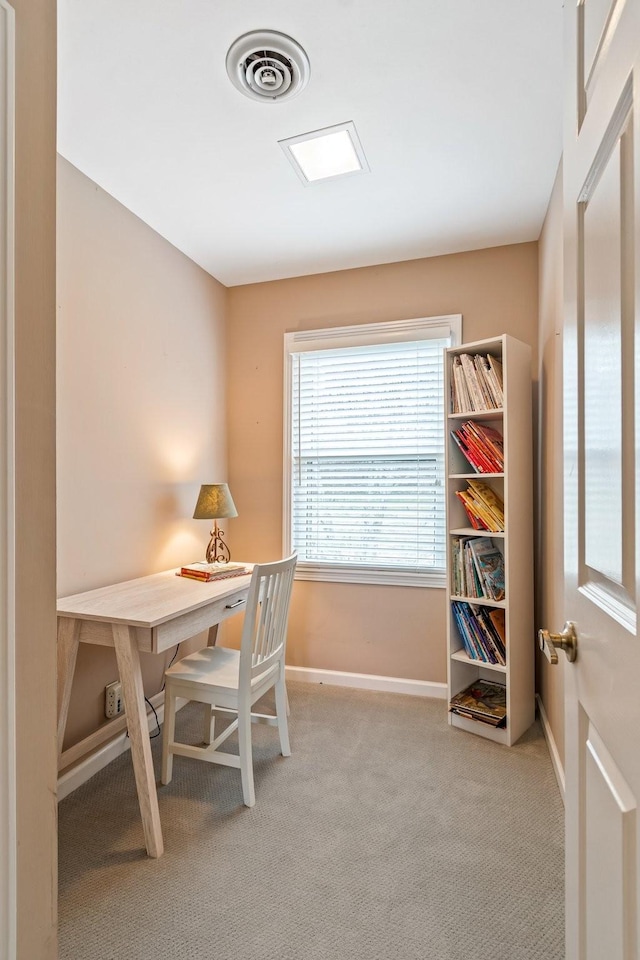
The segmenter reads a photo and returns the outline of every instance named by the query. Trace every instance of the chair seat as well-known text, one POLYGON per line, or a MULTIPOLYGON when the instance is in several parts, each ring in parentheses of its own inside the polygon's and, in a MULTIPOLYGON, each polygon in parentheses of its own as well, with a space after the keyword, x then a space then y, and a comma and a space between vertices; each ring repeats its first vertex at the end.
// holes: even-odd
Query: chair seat
MULTIPOLYGON (((187 656, 166 671, 166 676, 172 681, 183 683, 202 684, 224 690, 234 691, 238 689, 239 677, 240 651, 229 648, 215 646, 204 648, 187 656)), ((265 673, 255 676, 252 680, 252 687, 259 687, 267 677, 278 670, 278 663, 274 663, 265 673)))

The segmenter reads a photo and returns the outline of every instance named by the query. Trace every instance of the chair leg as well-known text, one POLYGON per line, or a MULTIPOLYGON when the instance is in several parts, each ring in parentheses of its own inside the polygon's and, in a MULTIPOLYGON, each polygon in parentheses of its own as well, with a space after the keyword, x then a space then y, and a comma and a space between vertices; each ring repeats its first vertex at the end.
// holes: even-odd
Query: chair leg
POLYGON ((168 784, 172 778, 173 754, 170 745, 174 742, 175 734, 175 708, 176 702, 171 690, 170 683, 167 683, 165 690, 165 705, 163 731, 162 746, 162 758, 161 781, 164 784, 168 784))
POLYGON ((251 709, 249 704, 239 705, 238 716, 238 730, 239 752, 243 799, 245 806, 252 807, 255 803, 255 797, 252 754, 251 727, 251 709))
POLYGON ((282 756, 291 756, 291 751, 288 730, 288 722, 287 717, 288 711, 288 700, 285 682, 283 672, 275 685, 275 702, 282 756))
POLYGON ((215 720, 214 707, 207 703, 202 704, 203 716, 203 742, 209 746, 215 739, 215 720))

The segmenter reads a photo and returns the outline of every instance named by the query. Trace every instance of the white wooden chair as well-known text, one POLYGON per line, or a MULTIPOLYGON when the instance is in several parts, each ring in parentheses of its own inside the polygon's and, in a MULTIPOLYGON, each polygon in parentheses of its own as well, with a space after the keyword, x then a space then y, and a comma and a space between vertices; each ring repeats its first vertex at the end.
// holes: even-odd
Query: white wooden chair
POLYGON ((165 702, 161 778, 164 785, 172 779, 172 763, 174 754, 240 768, 244 804, 250 807, 255 803, 252 756, 251 721, 269 723, 278 727, 282 756, 290 756, 287 715, 288 705, 285 683, 285 654, 288 616, 293 580, 297 558, 295 554, 284 560, 254 566, 246 607, 240 650, 214 646, 205 648, 184 658, 166 671, 165 702), (205 746, 196 746, 175 742, 175 717, 177 696, 206 704, 205 746), (252 713, 251 707, 270 687, 275 687, 276 716, 252 713), (238 714, 236 718, 218 737, 214 738, 213 707, 238 714), (239 755, 221 752, 218 748, 237 728, 239 741, 239 755))

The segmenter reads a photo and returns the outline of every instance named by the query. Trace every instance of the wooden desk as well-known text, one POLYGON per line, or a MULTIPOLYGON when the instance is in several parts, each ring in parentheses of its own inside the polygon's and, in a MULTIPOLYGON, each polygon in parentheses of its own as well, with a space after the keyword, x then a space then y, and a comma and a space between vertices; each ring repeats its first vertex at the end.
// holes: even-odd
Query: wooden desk
POLYGON ((204 630, 209 629, 208 643, 214 645, 219 623, 243 609, 248 594, 250 575, 204 583, 177 576, 173 570, 58 599, 58 748, 61 753, 79 642, 84 642, 114 647, 121 681, 137 789, 147 852, 153 858, 163 854, 163 844, 139 656, 140 652, 161 653, 204 630))

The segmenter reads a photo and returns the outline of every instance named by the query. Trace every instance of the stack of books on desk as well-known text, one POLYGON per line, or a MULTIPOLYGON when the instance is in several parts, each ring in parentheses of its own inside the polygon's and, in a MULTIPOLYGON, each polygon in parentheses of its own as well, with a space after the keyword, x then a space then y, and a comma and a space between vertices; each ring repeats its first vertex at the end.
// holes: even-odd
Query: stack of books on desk
POLYGON ((180 576, 205 582, 210 582, 216 580, 245 575, 249 572, 247 568, 244 564, 236 563, 208 563, 205 561, 200 561, 183 566, 176 574, 180 576))

